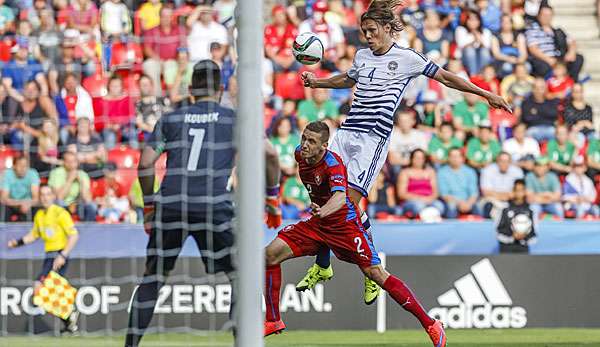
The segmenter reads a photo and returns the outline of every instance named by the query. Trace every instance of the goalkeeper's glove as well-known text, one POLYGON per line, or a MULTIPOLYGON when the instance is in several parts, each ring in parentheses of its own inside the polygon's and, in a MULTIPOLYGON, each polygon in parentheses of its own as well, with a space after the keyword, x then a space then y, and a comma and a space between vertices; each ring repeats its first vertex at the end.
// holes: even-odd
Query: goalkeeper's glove
POLYGON ((151 235, 153 226, 154 220, 155 207, 153 203, 149 203, 144 205, 144 221, 143 219, 144 224, 144 231, 149 235, 151 235))
POLYGON ((282 223, 282 216, 280 206, 279 198, 276 196, 272 197, 267 197, 265 200, 266 219, 265 222, 268 228, 278 228, 282 223))

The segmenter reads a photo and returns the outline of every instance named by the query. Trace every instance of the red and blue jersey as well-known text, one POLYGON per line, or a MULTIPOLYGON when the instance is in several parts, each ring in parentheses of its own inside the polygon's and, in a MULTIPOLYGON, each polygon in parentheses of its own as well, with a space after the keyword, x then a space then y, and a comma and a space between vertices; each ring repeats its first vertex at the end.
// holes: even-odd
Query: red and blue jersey
MULTIPOLYGON (((334 193, 339 191, 344 192, 347 196, 347 171, 340 157, 334 152, 327 150, 322 159, 317 163, 313 165, 307 164, 305 160, 301 158, 300 151, 300 145, 295 150, 295 158, 299 165, 299 173, 301 180, 307 189, 312 202, 322 207, 332 197, 334 193)), ((355 219, 357 218, 357 211, 354 205, 346 195, 346 203, 341 209, 329 216, 323 219, 327 224, 335 224, 355 219)))

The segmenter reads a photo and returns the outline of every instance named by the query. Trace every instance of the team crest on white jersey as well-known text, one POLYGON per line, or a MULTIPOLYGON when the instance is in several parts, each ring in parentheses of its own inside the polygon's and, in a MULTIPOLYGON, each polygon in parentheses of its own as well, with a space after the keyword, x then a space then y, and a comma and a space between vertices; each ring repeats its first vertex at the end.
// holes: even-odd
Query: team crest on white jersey
POLYGON ((395 71, 398 67, 398 63, 395 61, 390 61, 388 64, 388 69, 392 71, 395 71))

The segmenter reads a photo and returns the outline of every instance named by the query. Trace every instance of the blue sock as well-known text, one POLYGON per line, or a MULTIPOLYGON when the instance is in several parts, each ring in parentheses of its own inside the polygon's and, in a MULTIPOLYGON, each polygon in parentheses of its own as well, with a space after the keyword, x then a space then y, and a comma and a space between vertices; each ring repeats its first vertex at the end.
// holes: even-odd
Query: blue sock
POLYGON ((324 247, 319 250, 319 251, 316 258, 316 264, 322 268, 326 269, 327 268, 331 265, 330 260, 330 252, 329 248, 324 247))

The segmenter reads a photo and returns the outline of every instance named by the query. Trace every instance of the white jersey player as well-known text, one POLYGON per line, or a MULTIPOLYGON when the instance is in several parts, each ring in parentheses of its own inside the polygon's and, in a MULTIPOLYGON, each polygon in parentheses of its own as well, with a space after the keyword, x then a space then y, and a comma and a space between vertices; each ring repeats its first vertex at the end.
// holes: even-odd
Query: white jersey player
MULTIPOLYGON (((402 4, 402 0, 374 0, 362 16, 360 25, 368 44, 368 49, 361 49, 356 54, 350 71, 319 80, 312 72, 304 72, 301 76, 305 86, 312 88, 355 88, 352 106, 347 118, 335 135, 329 148, 340 156, 347 167, 351 199, 358 206, 361 199, 367 196, 386 160, 392 131, 394 112, 400 104, 403 94, 414 78, 423 75, 436 80, 450 88, 479 95, 487 100, 492 107, 504 109, 510 112, 510 106, 503 98, 484 90, 440 67, 421 54, 411 49, 398 46, 393 40, 403 28, 399 20, 394 14, 394 9, 402 4)), ((310 268, 305 278, 298 284, 297 289, 302 290, 314 287, 317 282, 331 278, 333 274, 328 261, 328 250, 317 256, 317 264, 310 268)), ((380 288, 366 280, 365 287, 365 303, 372 303, 378 294, 380 288)), ((363 224, 367 230, 370 226, 366 214, 363 213, 363 224)))

